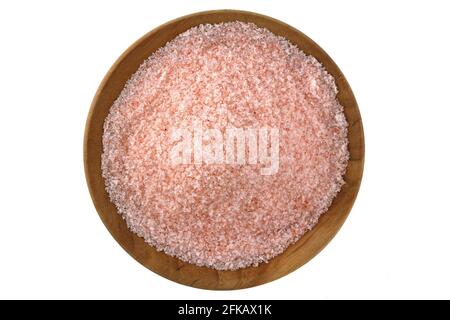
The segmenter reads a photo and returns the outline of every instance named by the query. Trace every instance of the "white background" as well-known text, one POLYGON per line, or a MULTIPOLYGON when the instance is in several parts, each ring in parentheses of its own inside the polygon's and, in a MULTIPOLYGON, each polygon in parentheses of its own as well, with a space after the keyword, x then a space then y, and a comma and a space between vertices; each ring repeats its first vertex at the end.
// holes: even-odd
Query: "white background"
POLYGON ((450 169, 449 131, 450 53, 450 5, 445 1, 317 1, 211 1, 147 1, 138 1, 2 1, 0 5, 0 201, 0 298, 80 298, 213 299, 250 298, 255 299, 354 298, 450 298, 450 169), (102 78, 118 56, 133 42, 148 31, 171 19, 198 11, 223 8, 250 10, 277 18, 301 30, 322 46, 340 67, 350 82, 359 104, 365 128, 366 144, 366 166, 361 190, 349 218, 335 239, 310 263, 280 280, 254 288, 229 292, 218 292, 195 289, 177 284, 156 275, 143 267, 122 250, 105 229, 92 204, 85 181, 82 157, 82 144, 85 121, 91 101, 102 78))

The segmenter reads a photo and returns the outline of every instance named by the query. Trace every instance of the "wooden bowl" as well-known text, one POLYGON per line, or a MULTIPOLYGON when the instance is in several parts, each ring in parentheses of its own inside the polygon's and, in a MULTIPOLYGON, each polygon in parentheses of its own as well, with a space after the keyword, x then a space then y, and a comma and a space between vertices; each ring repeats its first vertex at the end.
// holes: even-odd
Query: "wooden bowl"
POLYGON ((86 177, 92 199, 101 219, 114 238, 130 255, 147 268, 164 277, 182 284, 205 289, 240 289, 260 285, 279 278, 295 270, 307 262, 324 248, 341 227, 348 215, 356 197, 362 177, 364 158, 364 139, 362 122, 356 101, 349 85, 338 67, 320 47, 305 35, 287 24, 266 16, 249 12, 229 10, 218 10, 192 14, 171 21, 146 34, 123 53, 108 72, 99 87, 92 103, 86 124, 84 144, 84 163, 86 177), (350 159, 345 176, 346 183, 334 200, 328 211, 322 215, 317 225, 298 241, 290 246, 284 253, 257 267, 250 267, 233 271, 220 271, 187 263, 157 251, 129 230, 125 222, 117 212, 115 205, 111 202, 105 189, 105 182, 102 176, 101 163, 103 124, 111 106, 122 90, 126 82, 137 69, 142 62, 156 50, 181 33, 194 26, 201 24, 226 22, 238 20, 253 23, 288 39, 306 53, 313 56, 322 63, 328 72, 334 76, 339 91, 338 99, 343 107, 349 125, 348 132, 350 159))

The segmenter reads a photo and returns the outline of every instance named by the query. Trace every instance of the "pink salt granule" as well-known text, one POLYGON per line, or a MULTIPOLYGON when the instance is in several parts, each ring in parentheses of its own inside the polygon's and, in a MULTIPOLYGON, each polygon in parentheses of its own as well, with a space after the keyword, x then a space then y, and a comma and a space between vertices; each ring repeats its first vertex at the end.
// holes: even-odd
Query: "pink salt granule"
POLYGON ((306 55, 289 41, 253 24, 238 22, 210 25, 199 25, 179 35, 145 60, 128 82, 111 108, 104 125, 102 167, 108 194, 131 230, 156 249, 187 262, 220 270, 233 270, 266 262, 282 252, 316 224, 319 218, 328 208, 344 183, 343 177, 349 157, 347 135, 347 124, 342 107, 336 99, 337 89, 333 78, 314 57, 306 55), (194 122, 205 128, 255 128, 270 127, 279 129, 279 170, 273 175, 261 175, 262 164, 172 164, 168 156, 174 144, 171 134, 172 128, 191 128, 194 122))

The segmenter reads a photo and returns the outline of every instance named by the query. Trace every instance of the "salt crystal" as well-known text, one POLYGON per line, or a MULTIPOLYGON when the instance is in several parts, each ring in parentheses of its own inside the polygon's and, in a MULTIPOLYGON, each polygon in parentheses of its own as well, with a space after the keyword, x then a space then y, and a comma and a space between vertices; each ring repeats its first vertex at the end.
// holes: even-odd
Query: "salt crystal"
POLYGON ((108 193, 131 230, 157 249, 187 262, 222 270, 233 270, 266 262, 283 251, 314 226, 341 188, 348 160, 347 124, 342 107, 336 99, 337 92, 334 80, 314 57, 306 55, 285 39, 253 24, 238 22, 197 26, 178 36, 147 59, 127 83, 122 92, 111 108, 104 125, 102 167, 108 193), (203 128, 224 131, 228 128, 278 128, 280 132, 279 143, 279 169, 274 175, 260 175, 261 164, 230 165, 205 163, 172 165, 168 161, 173 142, 170 138, 170 128, 187 128, 194 123, 200 123, 203 128))

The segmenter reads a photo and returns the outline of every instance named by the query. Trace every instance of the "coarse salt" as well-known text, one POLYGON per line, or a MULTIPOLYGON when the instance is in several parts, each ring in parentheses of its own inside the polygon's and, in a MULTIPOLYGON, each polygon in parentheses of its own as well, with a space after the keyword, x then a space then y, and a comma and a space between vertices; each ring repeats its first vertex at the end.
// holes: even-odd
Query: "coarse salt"
POLYGON ((314 57, 306 55, 287 40, 253 24, 240 22, 230 22, 213 25, 200 25, 182 33, 148 58, 131 78, 111 108, 104 125, 102 167, 108 194, 131 230, 157 249, 187 262, 220 270, 231 270, 260 264, 281 253, 315 225, 341 188, 348 160, 347 124, 342 107, 336 99, 337 90, 334 80, 314 57), (174 143, 171 134, 174 128, 190 129, 195 125, 224 132, 229 128, 277 128, 279 135, 279 163, 276 173, 269 175, 260 174, 263 164, 193 163, 175 165, 169 160, 174 143))

